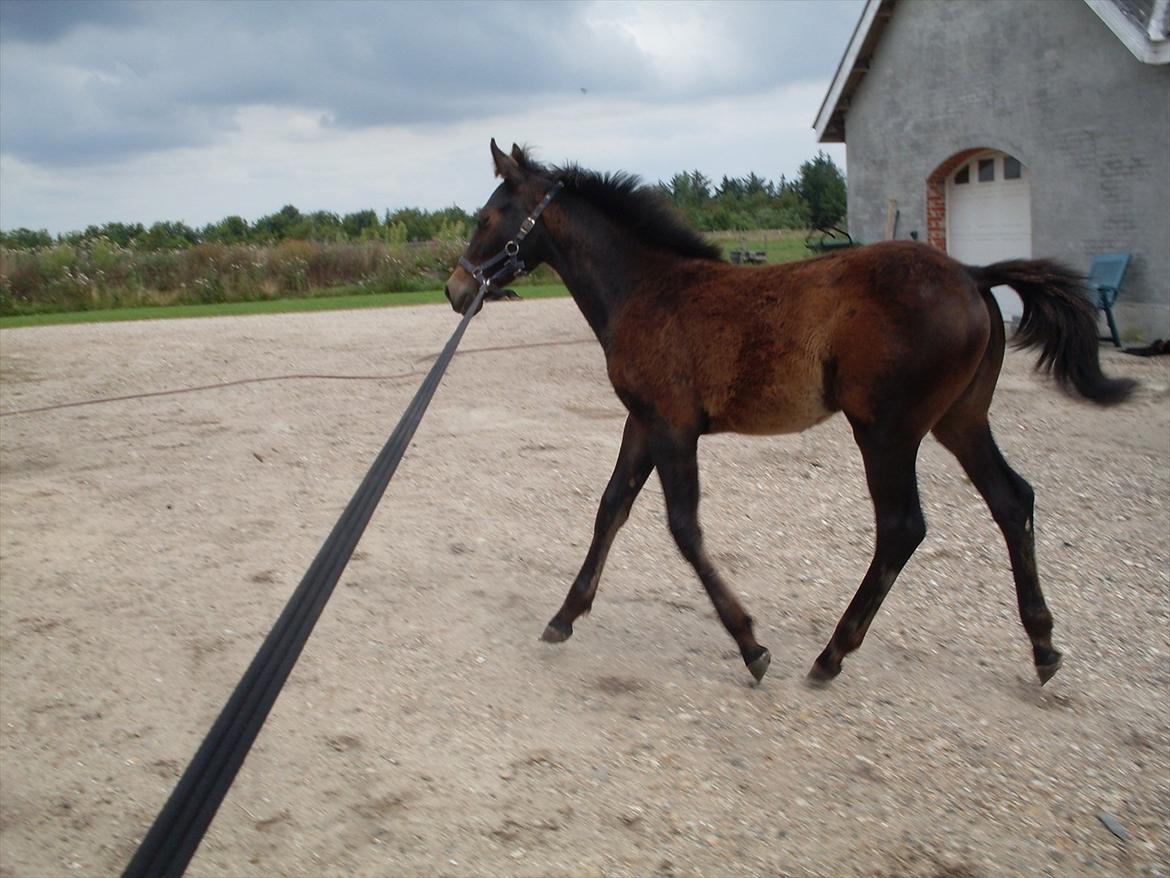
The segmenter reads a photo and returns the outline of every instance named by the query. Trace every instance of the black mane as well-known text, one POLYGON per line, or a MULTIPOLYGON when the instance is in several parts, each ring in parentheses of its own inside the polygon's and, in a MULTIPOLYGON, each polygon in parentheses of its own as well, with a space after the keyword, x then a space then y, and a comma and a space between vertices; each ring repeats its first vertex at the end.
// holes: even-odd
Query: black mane
POLYGON ((602 174, 582 168, 575 164, 546 168, 533 161, 525 151, 519 162, 526 170, 548 176, 563 183, 567 190, 577 193, 605 215, 631 232, 637 239, 650 246, 689 258, 721 261, 723 257, 720 246, 710 242, 687 224, 677 209, 658 188, 643 185, 638 176, 623 172, 602 174))

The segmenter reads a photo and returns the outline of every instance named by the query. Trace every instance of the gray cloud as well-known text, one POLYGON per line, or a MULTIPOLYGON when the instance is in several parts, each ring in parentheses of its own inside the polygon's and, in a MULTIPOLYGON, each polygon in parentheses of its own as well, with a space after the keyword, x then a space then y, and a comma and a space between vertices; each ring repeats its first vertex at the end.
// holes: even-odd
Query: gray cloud
POLYGON ((135 5, 127 2, 110 2, 106 0, 57 0, 53 3, 42 0, 5 0, 0 6, 0 43, 23 42, 38 44, 51 43, 70 31, 90 24, 117 26, 133 20, 137 13, 135 5))
POLYGON ((860 0, 802 3, 706 3, 643 7, 592 3, 336 2, 34 3, 6 0, 0 6, 0 149, 28 163, 56 167, 115 161, 147 151, 211 144, 235 129, 238 108, 260 104, 319 112, 327 124, 343 128, 447 122, 537 109, 591 94, 658 103, 764 90, 783 82, 831 76, 860 8, 860 0), (675 25, 702 38, 691 44, 647 46, 647 35, 622 18, 640 9, 662 19, 663 33, 675 25))

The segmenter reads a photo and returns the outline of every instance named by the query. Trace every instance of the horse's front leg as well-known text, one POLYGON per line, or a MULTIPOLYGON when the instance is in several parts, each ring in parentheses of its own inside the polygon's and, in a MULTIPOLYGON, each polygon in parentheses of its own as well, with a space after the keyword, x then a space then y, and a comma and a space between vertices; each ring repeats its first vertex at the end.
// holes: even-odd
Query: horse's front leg
POLYGON ((651 437, 652 456, 663 486, 670 530, 682 554, 698 574, 725 628, 736 642, 747 667, 757 681, 761 680, 768 668, 771 660, 770 652, 755 641, 751 618, 718 574, 704 550, 698 516, 699 490, 697 455, 697 434, 683 433, 664 427, 654 431, 651 437))
POLYGON ((860 586, 839 622, 828 644, 816 660, 808 675, 809 681, 817 686, 838 676, 844 656, 859 648, 878 610, 897 577, 925 536, 926 524, 919 499, 916 474, 916 459, 921 437, 890 437, 877 430, 853 422, 854 433, 861 450, 868 484, 875 510, 876 534, 873 558, 860 586))
POLYGON ((627 420, 615 468, 601 500, 595 522, 593 539, 583 564, 561 607, 544 631, 542 639, 549 642, 560 642, 569 638, 573 630, 573 622, 591 607, 608 552, 617 533, 628 517, 633 503, 653 468, 646 431, 631 414, 627 420))

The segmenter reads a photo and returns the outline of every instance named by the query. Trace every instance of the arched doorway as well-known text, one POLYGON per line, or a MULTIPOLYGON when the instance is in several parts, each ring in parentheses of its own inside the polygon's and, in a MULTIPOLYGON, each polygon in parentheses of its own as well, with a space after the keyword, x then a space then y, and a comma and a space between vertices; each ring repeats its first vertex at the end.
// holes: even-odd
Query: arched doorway
MULTIPOLYGON (((1029 170, 1015 157, 998 150, 981 149, 961 152, 939 167, 928 182, 928 230, 930 242, 965 264, 982 265, 1007 259, 1031 257, 1031 198, 1029 170)), ((1018 297, 1007 288, 998 288, 994 291, 1006 319, 1018 316, 1022 310, 1018 297)))

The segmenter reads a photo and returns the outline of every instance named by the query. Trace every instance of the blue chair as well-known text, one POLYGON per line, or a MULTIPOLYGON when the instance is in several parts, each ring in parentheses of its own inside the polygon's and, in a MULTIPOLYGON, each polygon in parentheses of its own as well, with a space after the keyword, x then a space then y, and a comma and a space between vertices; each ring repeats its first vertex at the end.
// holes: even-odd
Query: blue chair
POLYGON ((1105 311, 1113 343, 1120 348, 1122 344, 1113 314, 1112 308, 1117 299, 1124 276, 1131 258, 1130 253, 1111 253, 1094 256, 1086 286, 1096 297, 1096 306, 1105 311))

